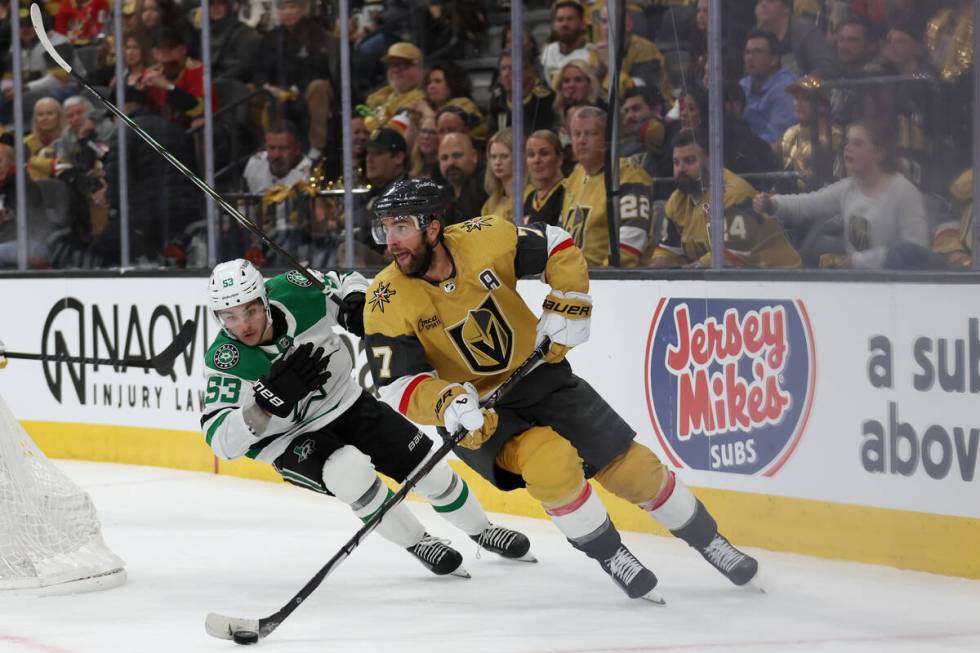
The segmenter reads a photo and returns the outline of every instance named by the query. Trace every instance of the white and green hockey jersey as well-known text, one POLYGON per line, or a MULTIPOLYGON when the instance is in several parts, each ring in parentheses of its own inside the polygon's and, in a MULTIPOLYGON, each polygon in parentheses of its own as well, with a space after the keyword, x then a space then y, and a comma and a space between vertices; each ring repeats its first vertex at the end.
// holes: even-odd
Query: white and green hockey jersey
MULTIPOLYGON (((351 374, 353 363, 348 347, 334 331, 338 312, 337 305, 300 273, 294 270, 267 280, 265 284, 273 317, 274 342, 268 345, 248 346, 220 331, 205 356, 206 393, 201 425, 207 442, 217 456, 224 459, 233 459, 243 456, 272 463, 297 435, 322 428, 344 413, 359 397, 362 390, 351 374), (324 348, 330 374, 325 384, 299 402, 288 419, 262 414, 264 426, 260 432, 253 432, 249 425, 255 426, 255 420, 246 421, 246 411, 257 411, 253 398, 253 385, 284 352, 307 342, 324 348)), ((350 292, 365 292, 367 281, 358 272, 342 275, 330 272, 319 277, 342 298, 350 292)))

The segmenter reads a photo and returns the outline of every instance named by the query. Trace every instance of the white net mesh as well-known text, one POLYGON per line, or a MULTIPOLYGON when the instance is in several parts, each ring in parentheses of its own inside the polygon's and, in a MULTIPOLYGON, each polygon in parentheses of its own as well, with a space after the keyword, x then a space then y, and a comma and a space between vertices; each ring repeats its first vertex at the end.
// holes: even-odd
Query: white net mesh
MULTIPOLYGON (((90 497, 57 469, 32 441, 0 396, 0 590, 39 588, 79 581, 88 581, 113 575, 124 578, 124 563, 103 544, 97 516, 90 497)), ((88 590, 111 586, 119 582, 95 581, 88 590)))

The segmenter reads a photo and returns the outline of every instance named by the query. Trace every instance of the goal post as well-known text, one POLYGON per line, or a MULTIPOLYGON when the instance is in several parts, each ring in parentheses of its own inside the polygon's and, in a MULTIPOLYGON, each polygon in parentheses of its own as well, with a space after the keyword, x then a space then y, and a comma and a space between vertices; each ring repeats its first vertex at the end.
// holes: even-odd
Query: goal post
POLYGON ((89 495, 64 475, 33 442, 0 396, 0 597, 6 590, 40 594, 57 594, 95 591, 118 586, 125 582, 126 573, 123 561, 104 545, 96 511, 89 495))

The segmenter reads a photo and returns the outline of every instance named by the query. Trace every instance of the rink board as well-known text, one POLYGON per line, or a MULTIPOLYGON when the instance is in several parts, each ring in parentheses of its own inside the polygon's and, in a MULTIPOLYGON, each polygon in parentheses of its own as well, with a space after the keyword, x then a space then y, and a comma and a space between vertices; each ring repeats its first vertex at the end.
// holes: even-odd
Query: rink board
MULTIPOLYGON (((591 342, 570 355, 575 368, 636 428, 639 439, 677 469, 716 515, 726 533, 737 542, 774 549, 980 578, 980 504, 976 477, 980 445, 980 317, 974 285, 944 283, 703 281, 621 280, 593 281, 595 305, 591 342)), ((196 339, 169 379, 144 371, 12 361, 0 375, 0 393, 50 456, 165 466, 272 479, 271 469, 247 461, 217 464, 197 431, 203 390, 202 357, 216 329, 203 307, 202 278, 0 279, 0 292, 18 298, 16 315, 0 317, 0 336, 9 350, 93 356, 151 354, 164 348, 183 319, 196 320, 196 339)), ((496 493, 463 469, 489 510, 539 516, 543 514, 524 492, 496 493)), ((623 528, 657 533, 657 527, 634 507, 610 499, 611 513, 623 528)), ((546 286, 529 281, 521 288, 531 305, 540 305, 546 286)), ((364 353, 358 356, 358 376, 369 385, 364 353)))

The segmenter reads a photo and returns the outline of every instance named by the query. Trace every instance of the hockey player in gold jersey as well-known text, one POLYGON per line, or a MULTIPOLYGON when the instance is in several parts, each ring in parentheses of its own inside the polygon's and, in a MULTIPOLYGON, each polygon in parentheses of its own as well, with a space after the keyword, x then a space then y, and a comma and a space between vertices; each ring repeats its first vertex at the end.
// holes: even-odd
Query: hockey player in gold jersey
MULTIPOLYGON (((605 136, 606 111, 590 106, 574 110, 570 122, 573 154, 578 162, 566 180, 562 214, 562 228, 574 237, 575 244, 583 251, 588 265, 593 267, 608 266, 609 238, 604 163, 606 145, 605 136)), ((636 266, 647 245, 650 227, 651 209, 650 196, 652 180, 644 170, 631 162, 623 160, 620 165, 620 188, 619 207, 622 223, 619 230, 619 247, 622 265, 626 267, 636 266)))
POLYGON ((537 223, 521 227, 492 216, 481 216, 444 228, 445 204, 439 187, 427 180, 408 180, 395 184, 375 204, 374 238, 386 243, 394 262, 378 274, 368 291, 364 314, 365 342, 373 376, 383 400, 417 423, 436 425, 450 432, 467 431, 456 450, 460 458, 502 491, 524 486, 542 505, 573 546, 595 560, 630 597, 663 602, 655 590, 657 579, 623 544, 602 503, 586 479, 591 477, 615 494, 641 507, 697 550, 735 584, 745 584, 756 574, 757 562, 732 546, 718 531, 714 519, 678 478, 646 447, 635 442, 635 431, 582 379, 573 374, 564 354, 588 339, 592 306, 585 258, 568 233, 558 227, 537 223), (546 336, 552 342, 545 359, 491 409, 480 409, 478 399, 493 392, 546 336), (551 287, 539 319, 516 291, 518 277, 543 277, 551 287))
MULTIPOLYGON (((709 205, 707 141, 704 136, 691 129, 686 128, 677 133, 673 143, 674 176, 678 186, 667 201, 661 240, 653 252, 650 267, 710 267, 712 263, 709 205)), ((730 171, 724 170, 725 233, 724 237, 726 264, 736 267, 773 268, 797 268, 801 266, 800 256, 786 238, 782 228, 776 220, 761 215, 753 209, 752 200, 757 191, 747 182, 730 171)))

